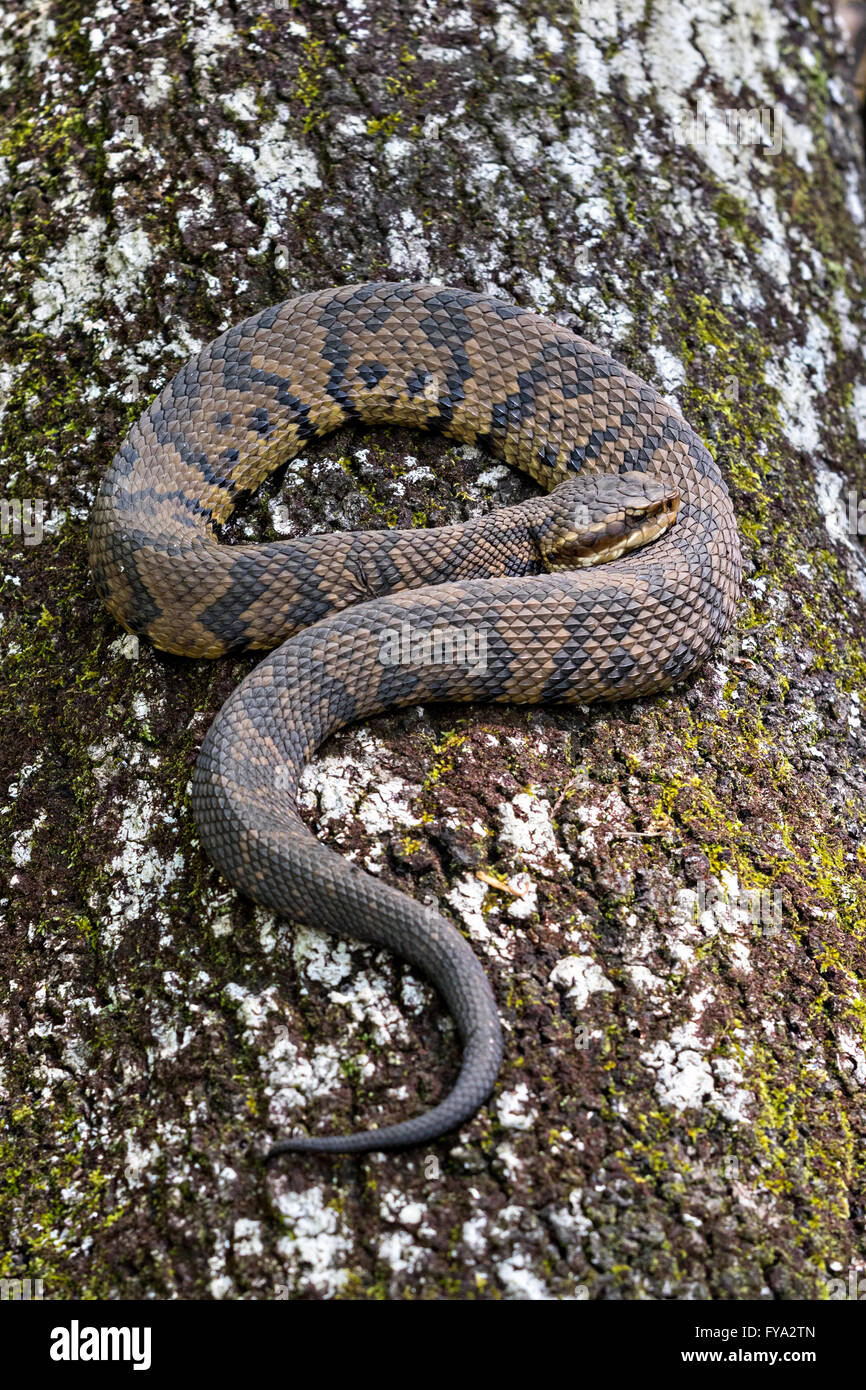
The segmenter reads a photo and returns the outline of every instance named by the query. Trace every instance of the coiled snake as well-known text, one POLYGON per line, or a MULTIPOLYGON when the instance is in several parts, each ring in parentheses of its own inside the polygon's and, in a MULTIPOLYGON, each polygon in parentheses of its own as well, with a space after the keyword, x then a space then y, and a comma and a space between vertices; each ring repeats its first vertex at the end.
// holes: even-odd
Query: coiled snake
POLYGON ((730 625, 740 581, 740 547, 729 495, 714 459, 682 417, 647 385, 567 328, 492 297, 429 285, 373 283, 314 292, 267 309, 226 332, 184 367, 132 427, 101 484, 91 519, 90 560, 100 595, 120 624, 171 652, 209 658, 240 648, 273 648, 231 695, 206 736, 193 777, 192 803, 203 846, 224 874, 253 899, 291 918, 386 946, 420 970, 439 990, 459 1027, 464 1055, 457 1083, 442 1104, 403 1123, 345 1136, 290 1136, 270 1150, 353 1152, 401 1147, 434 1138, 469 1118, 492 1092, 502 1058, 501 1032, 494 999, 479 960, 453 924, 332 852, 306 829, 295 806, 298 779, 317 746, 344 724, 401 705, 434 700, 527 702, 620 699, 659 691, 694 671, 730 625), (303 445, 347 420, 412 424, 480 445, 553 491, 457 527, 322 535, 252 546, 219 545, 213 526, 226 520, 237 499, 303 445))

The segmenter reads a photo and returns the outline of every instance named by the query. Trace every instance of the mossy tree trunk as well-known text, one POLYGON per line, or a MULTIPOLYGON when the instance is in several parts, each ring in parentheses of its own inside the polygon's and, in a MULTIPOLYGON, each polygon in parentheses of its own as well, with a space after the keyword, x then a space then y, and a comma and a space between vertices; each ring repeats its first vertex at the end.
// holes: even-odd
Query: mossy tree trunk
MULTIPOLYGON (((864 181, 858 129, 828 4, 619 0, 399 5, 390 0, 32 3, 5 12, 0 46, 3 468, 3 855, 12 882, 2 901, 2 1275, 43 1278, 45 1297, 821 1297, 863 1259, 866 924, 863 628, 866 573, 857 524, 865 530, 864 181), (164 657, 120 634, 98 604, 86 571, 86 518, 99 477, 129 422, 195 347, 253 310, 311 287, 372 278, 428 278, 500 294, 571 323, 677 399, 716 453, 732 486, 746 554, 744 593, 735 635, 697 679, 657 700, 592 710, 416 708, 334 738, 306 780, 308 812, 325 839, 409 893, 437 899, 467 932, 496 984, 508 1050, 496 1098, 462 1133, 424 1151, 358 1161, 259 1161, 269 1139, 289 1125, 360 1127, 407 1115, 441 1096, 457 1064, 453 1032, 434 996, 393 959, 275 921, 229 891, 198 850, 186 797, 190 768, 209 720, 252 662, 197 663, 164 657)), ((473 452, 398 432, 363 438, 347 432, 306 452, 231 531, 260 539, 323 528, 439 523, 521 495, 527 484, 473 452)))

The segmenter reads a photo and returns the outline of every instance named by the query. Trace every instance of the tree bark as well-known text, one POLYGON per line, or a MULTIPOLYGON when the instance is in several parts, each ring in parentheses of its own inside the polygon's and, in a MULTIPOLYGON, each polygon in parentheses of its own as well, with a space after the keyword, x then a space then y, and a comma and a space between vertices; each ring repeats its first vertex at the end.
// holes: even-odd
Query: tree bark
MULTIPOLYGON (((27 0, 5 12, 0 46, 3 474, 3 855, 12 883, 2 904, 3 1274, 43 1278, 47 1298, 809 1298, 832 1295, 864 1258, 866 787, 862 707, 866 694, 864 183, 860 131, 830 6, 748 0, 401 4, 386 0, 131 3, 27 0), (437 901, 467 933, 493 981, 506 1031, 506 1059, 494 1100, 462 1132, 423 1151, 359 1160, 286 1160, 265 1170, 260 1155, 286 1127, 361 1128, 408 1116, 441 1098, 456 1072, 455 1034, 434 994, 391 957, 272 919, 231 892, 200 853, 187 801, 188 778, 207 724, 253 661, 192 662, 163 656, 113 627, 87 578, 86 519, 99 479, 127 426, 195 348, 256 309, 313 287, 375 278, 426 279, 492 292, 571 324, 675 399, 718 457, 733 493, 747 565, 736 633, 697 678, 658 699, 595 709, 417 707, 335 737, 306 776, 306 811, 324 839, 407 893, 437 901)), ((319 528, 438 524, 529 493, 530 484, 475 452, 397 430, 364 437, 347 430, 306 451, 228 530, 229 537, 272 538, 319 528)))

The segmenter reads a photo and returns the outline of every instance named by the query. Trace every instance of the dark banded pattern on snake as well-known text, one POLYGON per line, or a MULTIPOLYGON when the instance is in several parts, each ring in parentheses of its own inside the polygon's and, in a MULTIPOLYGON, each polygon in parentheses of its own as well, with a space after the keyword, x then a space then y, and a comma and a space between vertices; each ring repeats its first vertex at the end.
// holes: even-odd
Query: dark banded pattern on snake
POLYGON ((412 1120, 349 1136, 289 1137, 272 1150, 354 1152, 403 1146, 435 1138, 470 1117, 492 1092, 503 1047, 495 1002, 479 960, 452 923, 338 856, 309 833, 296 811, 296 785, 306 763, 330 733, 351 721, 406 704, 437 700, 528 702, 609 700, 652 694, 693 673, 730 625, 740 586, 740 550, 731 503, 718 467, 694 431, 657 392, 570 330, 524 309, 468 291, 423 285, 378 283, 315 292, 266 310, 225 333, 184 367, 131 429, 100 487, 91 522, 91 563, 99 593, 120 623, 173 653, 212 657, 233 649, 276 647, 239 686, 215 720, 201 750, 193 778, 193 808, 204 848, 227 877, 253 899, 291 918, 387 946, 431 979, 455 1018, 465 1048, 460 1075, 445 1102, 412 1120), (410 424, 478 444, 551 488, 551 493, 457 527, 338 534, 252 546, 221 546, 213 528, 276 466, 345 420, 410 424), (485 633, 485 662, 385 662, 381 653, 405 622, 415 634, 448 628, 485 633), (598 568, 583 568, 589 555, 620 557, 598 568), (627 550, 665 531, 649 549, 627 550))

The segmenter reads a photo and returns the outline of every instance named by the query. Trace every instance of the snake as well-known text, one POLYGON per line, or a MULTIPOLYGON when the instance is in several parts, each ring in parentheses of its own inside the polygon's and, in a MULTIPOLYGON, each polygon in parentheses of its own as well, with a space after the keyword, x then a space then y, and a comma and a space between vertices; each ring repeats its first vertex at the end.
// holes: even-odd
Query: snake
POLYGON ((589 703, 651 696, 694 674, 731 626, 740 586, 741 554, 732 501, 716 459, 673 403, 571 327, 496 296, 443 285, 382 281, 311 291, 265 309, 224 332, 184 365, 129 430, 98 487, 89 526, 90 564, 97 592, 117 622, 167 652, 205 659, 245 650, 266 652, 231 694, 204 737, 191 780, 191 804, 201 846, 222 874, 245 895, 284 918, 386 948, 432 983, 457 1026, 461 1047, 460 1071, 444 1099, 410 1118, 345 1134, 296 1132, 280 1138, 264 1153, 354 1153, 398 1149, 434 1140, 468 1122, 493 1094, 503 1056, 503 1034, 494 994, 479 958, 453 921, 342 856, 318 839, 299 814, 298 786, 306 765, 335 730, 385 711, 426 702, 589 703), (527 473, 544 491, 456 525, 319 533, 257 544, 228 544, 219 532, 239 500, 312 440, 347 422, 433 429, 527 473))

